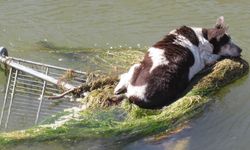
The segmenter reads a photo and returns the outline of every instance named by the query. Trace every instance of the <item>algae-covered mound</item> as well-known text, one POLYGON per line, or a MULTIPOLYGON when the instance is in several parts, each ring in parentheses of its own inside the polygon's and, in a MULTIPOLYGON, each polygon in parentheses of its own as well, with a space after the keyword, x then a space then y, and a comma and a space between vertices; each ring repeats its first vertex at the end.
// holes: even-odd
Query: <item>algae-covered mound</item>
POLYGON ((92 90, 87 98, 86 98, 91 105, 95 105, 95 107, 90 107, 77 113, 68 121, 61 125, 54 128, 48 125, 42 125, 26 130, 0 134, 0 148, 2 149, 7 147, 14 146, 24 143, 45 142, 58 141, 62 143, 72 143, 86 140, 107 139, 111 143, 117 144, 121 146, 135 140, 145 136, 156 134, 167 131, 174 128, 178 124, 190 119, 204 110, 204 106, 213 99, 211 98, 220 88, 245 75, 248 71, 248 63, 241 59, 224 59, 211 68, 205 74, 200 74, 193 80, 193 84, 190 85, 189 90, 184 97, 181 98, 172 104, 159 110, 148 110, 142 109, 130 103, 125 99, 121 104, 108 107, 98 100, 105 101, 108 95, 112 95, 114 86, 113 84, 104 84, 92 90), (94 103, 94 101, 98 101, 98 103, 94 103), (103 93, 104 90, 107 93, 103 93), (100 94, 102 96, 96 96, 100 94))

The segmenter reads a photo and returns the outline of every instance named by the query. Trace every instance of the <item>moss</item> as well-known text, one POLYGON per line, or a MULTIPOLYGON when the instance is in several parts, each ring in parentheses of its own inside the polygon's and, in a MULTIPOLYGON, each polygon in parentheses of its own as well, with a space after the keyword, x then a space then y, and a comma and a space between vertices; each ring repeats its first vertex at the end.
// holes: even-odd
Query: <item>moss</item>
POLYGON ((241 59, 223 59, 225 60, 221 61, 214 66, 208 75, 206 75, 203 79, 199 81, 199 83, 194 86, 191 92, 189 92, 189 96, 191 94, 198 94, 202 96, 208 96, 215 93, 217 88, 218 89, 223 86, 237 79, 247 73, 249 67, 247 62, 241 59))
POLYGON ((118 78, 113 76, 102 75, 90 73, 89 75, 88 73, 88 76, 87 81, 86 81, 89 87, 89 90, 92 91, 98 89, 102 89, 106 87, 106 86, 113 87, 114 87, 117 82, 118 82, 118 78))
POLYGON ((62 111, 64 112, 60 112, 56 114, 49 117, 41 122, 41 124, 51 124, 55 122, 57 120, 61 118, 59 117, 63 117, 63 116, 71 114, 71 112, 69 111, 62 111))
MULTIPOLYGON (((196 76, 189 88, 191 90, 187 92, 185 96, 181 98, 172 104, 159 110, 148 110, 142 109, 132 104, 125 100, 119 105, 116 105, 108 107, 105 104, 106 100, 109 100, 113 92, 114 84, 118 80, 112 80, 112 82, 101 82, 97 84, 102 86, 94 86, 93 90, 85 100, 93 107, 90 107, 85 110, 78 113, 78 117, 74 118, 55 129, 49 127, 39 126, 26 130, 0 134, 0 148, 12 146, 26 142, 30 143, 37 142, 58 141, 62 143, 70 143, 90 139, 110 139, 110 141, 122 145, 142 137, 168 131, 179 124, 188 120, 201 113, 206 105, 211 102, 211 98, 220 88, 243 76, 248 72, 248 63, 241 59, 224 59, 216 64, 215 66, 208 70, 205 74, 196 76)), ((100 81, 105 78, 103 76, 100 81)), ((111 78, 107 77, 108 81, 111 78)))
POLYGON ((100 89, 98 89, 94 90, 89 93, 89 95, 82 100, 88 107, 110 107, 108 106, 112 105, 110 100, 111 100, 113 96, 114 95, 110 93, 113 93, 113 88, 108 86, 105 87, 100 89))

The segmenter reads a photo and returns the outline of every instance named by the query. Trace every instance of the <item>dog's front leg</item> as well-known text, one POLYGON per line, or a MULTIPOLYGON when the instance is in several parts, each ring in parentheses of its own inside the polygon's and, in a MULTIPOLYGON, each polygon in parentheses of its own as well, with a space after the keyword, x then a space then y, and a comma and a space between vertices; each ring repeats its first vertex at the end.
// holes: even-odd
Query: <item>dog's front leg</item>
POLYGON ((118 84, 115 88, 114 90, 114 94, 116 94, 116 95, 121 93, 125 91, 126 91, 126 89, 128 85, 131 81, 133 76, 136 69, 139 68, 140 64, 136 64, 134 65, 130 68, 128 72, 121 75, 120 76, 120 80, 118 84))
POLYGON ((118 84, 115 88, 114 90, 114 94, 118 95, 119 94, 125 91, 128 83, 126 82, 128 82, 127 79, 128 73, 123 73, 125 74, 120 75, 120 80, 118 84))
POLYGON ((204 59, 206 67, 207 66, 211 65, 215 63, 216 63, 217 60, 219 60, 221 56, 216 54, 210 54, 206 55, 204 59))

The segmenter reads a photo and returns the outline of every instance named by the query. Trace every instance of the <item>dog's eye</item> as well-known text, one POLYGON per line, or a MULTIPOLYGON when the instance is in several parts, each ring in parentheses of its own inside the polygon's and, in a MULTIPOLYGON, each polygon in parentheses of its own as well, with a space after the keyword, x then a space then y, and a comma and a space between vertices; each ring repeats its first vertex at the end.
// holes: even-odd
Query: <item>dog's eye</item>
POLYGON ((231 38, 230 36, 225 34, 225 35, 222 36, 219 40, 220 45, 224 45, 230 42, 231 38))

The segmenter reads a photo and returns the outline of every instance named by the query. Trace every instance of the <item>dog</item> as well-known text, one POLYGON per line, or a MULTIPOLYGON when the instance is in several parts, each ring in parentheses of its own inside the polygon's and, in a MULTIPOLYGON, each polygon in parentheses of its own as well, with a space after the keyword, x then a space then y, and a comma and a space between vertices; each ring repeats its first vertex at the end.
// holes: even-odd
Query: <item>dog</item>
POLYGON ((214 64, 219 59, 223 56, 230 57, 240 57, 242 51, 240 47, 234 44, 228 32, 228 28, 225 24, 223 15, 217 19, 215 26, 212 28, 203 28, 183 26, 170 32, 161 40, 149 48, 141 62, 132 66, 127 73, 125 73, 120 76, 120 80, 114 91, 114 95, 121 95, 123 92, 132 104, 133 103, 143 108, 150 109, 158 109, 173 103, 178 97, 187 87, 191 79, 200 71, 208 65, 214 64))

